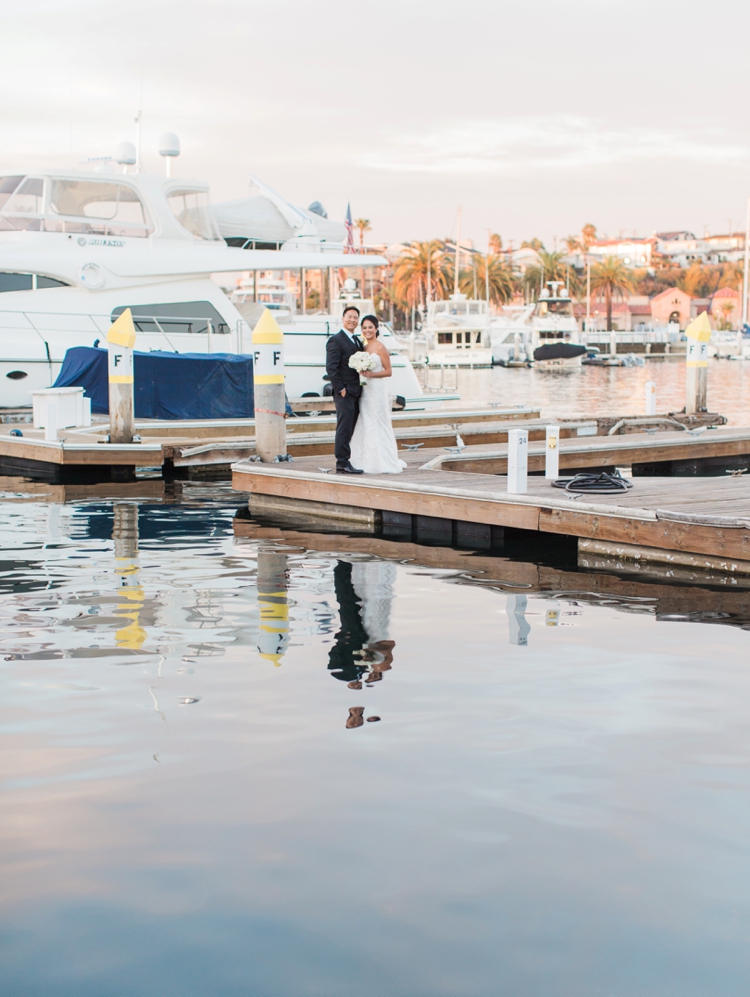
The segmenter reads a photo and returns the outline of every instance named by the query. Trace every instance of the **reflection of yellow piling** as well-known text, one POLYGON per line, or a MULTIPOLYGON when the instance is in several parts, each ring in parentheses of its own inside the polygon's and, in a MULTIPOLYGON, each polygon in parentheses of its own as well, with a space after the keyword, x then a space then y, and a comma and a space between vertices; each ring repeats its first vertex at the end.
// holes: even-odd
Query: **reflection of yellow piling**
POLYGON ((115 503, 113 507, 114 518, 112 535, 115 545, 115 571, 120 581, 119 595, 125 600, 117 605, 116 616, 130 621, 127 625, 117 631, 115 636, 118 647, 140 650, 147 636, 146 631, 139 625, 139 618, 144 602, 144 594, 138 580, 138 572, 139 568, 137 556, 138 528, 138 505, 131 503, 115 503))
POLYGON ((288 601, 287 555, 277 552, 258 550, 257 580, 258 602, 260 613, 260 622, 258 648, 261 657, 271 661, 278 668, 289 640, 288 601))

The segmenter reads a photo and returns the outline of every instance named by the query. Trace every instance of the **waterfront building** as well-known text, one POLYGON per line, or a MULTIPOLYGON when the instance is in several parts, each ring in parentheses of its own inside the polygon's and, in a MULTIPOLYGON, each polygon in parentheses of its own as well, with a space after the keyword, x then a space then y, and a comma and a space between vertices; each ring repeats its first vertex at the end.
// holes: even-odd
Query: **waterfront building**
POLYGON ((686 292, 676 287, 668 288, 651 298, 651 310, 652 320, 655 325, 679 324, 680 329, 684 329, 691 320, 691 308, 692 296, 686 292))
POLYGON ((593 241, 590 246, 589 253, 592 258, 601 260, 611 256, 615 256, 628 266, 635 267, 650 267, 654 240, 650 238, 630 238, 628 239, 602 239, 593 241))

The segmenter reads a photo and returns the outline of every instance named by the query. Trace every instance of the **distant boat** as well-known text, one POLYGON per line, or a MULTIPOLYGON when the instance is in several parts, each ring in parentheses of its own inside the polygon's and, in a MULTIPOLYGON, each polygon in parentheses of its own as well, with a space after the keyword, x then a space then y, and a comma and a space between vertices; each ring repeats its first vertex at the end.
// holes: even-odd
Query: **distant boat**
POLYGON ((532 353, 535 363, 543 366, 552 365, 579 365, 587 350, 585 345, 579 342, 580 331, 574 315, 573 304, 567 288, 558 281, 552 280, 543 288, 530 320, 532 353))
POLYGON ((430 361, 477 367, 492 365, 492 351, 490 345, 490 313, 487 301, 467 298, 465 294, 458 291, 445 300, 429 302, 424 330, 427 354, 430 361))

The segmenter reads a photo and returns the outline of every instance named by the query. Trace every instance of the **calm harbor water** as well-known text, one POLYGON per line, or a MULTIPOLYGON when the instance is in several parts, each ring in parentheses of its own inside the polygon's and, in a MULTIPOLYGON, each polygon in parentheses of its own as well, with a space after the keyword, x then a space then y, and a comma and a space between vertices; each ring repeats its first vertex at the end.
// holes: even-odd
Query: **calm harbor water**
POLYGON ((2 652, 2 992, 15 997, 240 997, 443 997, 669 997, 744 996, 749 975, 750 638, 743 591, 584 571, 550 553, 549 564, 345 536, 304 533, 234 518, 241 498, 227 488, 185 485, 170 497, 148 496, 146 484, 114 500, 63 489, 8 490, 0 497, 2 652))
MULTIPOLYGON (((543 417, 557 418, 619 414, 636 415, 645 413, 645 381, 656 381, 657 413, 682 410, 685 405, 685 360, 665 362, 654 361, 635 368, 601 368, 591 367, 565 368, 460 370, 458 376, 458 389, 462 399, 453 406, 464 408, 469 404, 483 405, 495 402, 510 406, 521 405, 540 408, 543 417)), ((750 426, 750 361, 719 360, 709 363, 708 398, 709 410, 726 416, 731 425, 750 426)), ((439 371, 432 371, 431 384, 439 386, 439 371)), ((453 374, 446 372, 446 383, 451 389, 454 385, 453 374)))

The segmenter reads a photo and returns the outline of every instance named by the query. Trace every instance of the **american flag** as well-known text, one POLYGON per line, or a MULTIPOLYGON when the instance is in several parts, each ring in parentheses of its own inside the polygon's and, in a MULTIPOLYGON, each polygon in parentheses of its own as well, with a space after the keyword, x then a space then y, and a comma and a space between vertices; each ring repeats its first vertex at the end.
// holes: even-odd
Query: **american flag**
POLYGON ((348 204, 345 218, 346 238, 345 252, 354 253, 354 246, 353 225, 350 204, 348 204))

